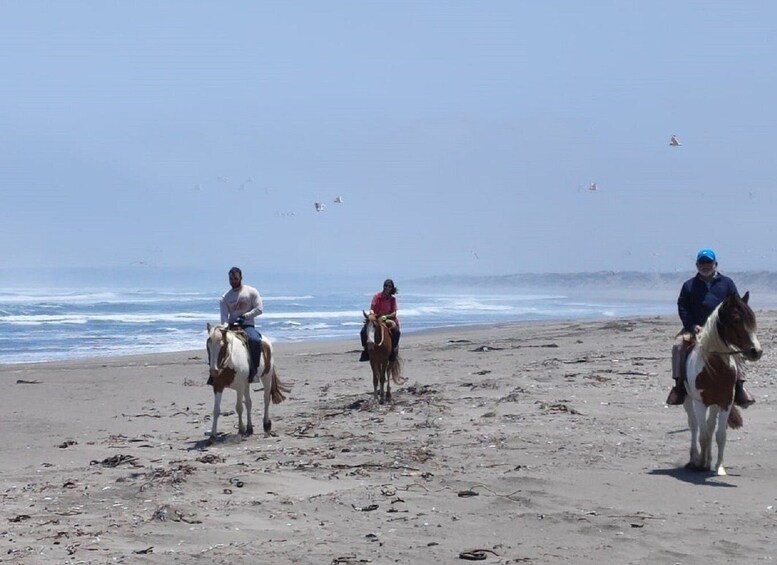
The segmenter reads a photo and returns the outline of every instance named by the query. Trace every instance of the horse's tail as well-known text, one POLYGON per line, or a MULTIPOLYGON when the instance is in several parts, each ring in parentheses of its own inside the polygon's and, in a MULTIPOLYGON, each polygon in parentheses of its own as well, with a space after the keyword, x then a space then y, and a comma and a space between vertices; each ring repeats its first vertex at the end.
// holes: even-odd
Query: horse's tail
POLYGON ((291 387, 282 382, 278 377, 275 368, 272 368, 271 395, 272 403, 277 404, 282 402, 288 398, 284 395, 290 393, 291 387))
POLYGON ((741 413, 739 409, 734 405, 731 409, 728 416, 727 423, 728 427, 732 429, 740 429, 743 425, 743 418, 741 413))
POLYGON ((388 369, 391 375, 392 380, 395 384, 400 385, 404 384, 407 379, 403 377, 402 372, 402 364, 400 359, 398 355, 395 359, 389 362, 388 369))
POLYGON ((262 340, 261 345, 263 359, 265 367, 263 372, 261 376, 266 376, 273 368, 272 351, 272 347, 270 343, 266 340, 262 340))

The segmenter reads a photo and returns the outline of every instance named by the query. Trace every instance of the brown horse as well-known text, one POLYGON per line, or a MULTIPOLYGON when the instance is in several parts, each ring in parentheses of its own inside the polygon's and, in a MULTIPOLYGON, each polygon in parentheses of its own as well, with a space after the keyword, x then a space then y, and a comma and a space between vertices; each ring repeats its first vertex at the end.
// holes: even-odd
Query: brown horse
POLYGON ((387 376, 391 377, 395 384, 402 385, 405 381, 401 374, 401 362, 398 355, 394 360, 390 360, 392 349, 391 331, 386 322, 380 320, 373 312, 367 313, 363 311, 365 320, 367 340, 367 349, 373 376, 374 397, 380 404, 391 400, 390 382, 387 376))
POLYGON ((723 463, 727 425, 735 429, 742 426, 742 417, 734 403, 734 392, 737 375, 737 364, 744 360, 757 361, 762 355, 762 349, 756 334, 756 316, 748 305, 749 291, 741 298, 736 294, 727 297, 710 315, 698 337, 697 344, 686 361, 688 394, 684 403, 691 432, 690 460, 686 467, 693 470, 710 471, 712 462, 712 437, 714 432, 717 444, 717 459, 713 470, 718 475, 727 475, 723 463))

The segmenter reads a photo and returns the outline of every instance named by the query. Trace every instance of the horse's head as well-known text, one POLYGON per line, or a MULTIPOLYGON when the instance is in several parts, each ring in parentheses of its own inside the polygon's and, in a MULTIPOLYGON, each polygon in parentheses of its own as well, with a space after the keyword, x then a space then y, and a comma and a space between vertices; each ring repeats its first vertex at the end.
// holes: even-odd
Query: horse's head
POLYGON ((372 311, 368 312, 362 311, 365 320, 364 322, 366 330, 367 343, 368 349, 374 346, 376 342, 376 333, 379 323, 377 316, 372 311))
POLYGON ((209 372, 211 377, 215 377, 224 365, 227 352, 227 343, 226 341, 227 327, 222 325, 211 326, 210 324, 207 325, 208 337, 206 341, 206 347, 209 359, 209 372))
POLYGON ((737 294, 731 295, 724 300, 718 308, 717 329, 720 336, 726 343, 737 348, 746 359, 753 361, 760 359, 763 352, 756 334, 757 327, 755 314, 748 304, 749 296, 749 290, 742 298, 737 294))

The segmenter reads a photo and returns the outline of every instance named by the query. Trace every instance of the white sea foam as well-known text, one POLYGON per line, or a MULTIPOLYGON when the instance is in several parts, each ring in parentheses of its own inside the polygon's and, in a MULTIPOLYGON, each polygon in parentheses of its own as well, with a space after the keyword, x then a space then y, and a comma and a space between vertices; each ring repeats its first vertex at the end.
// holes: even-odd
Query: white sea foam
MULTIPOLYGON (((85 287, 77 289, 0 289, 0 363, 11 363, 200 349, 204 346, 206 323, 218 323, 220 316, 218 300, 222 292, 191 292, 89 289, 85 287)), ((399 295, 399 314, 404 332, 428 329, 528 320, 609 317, 624 315, 663 313, 673 310, 671 300, 663 311, 648 300, 605 300, 573 298, 562 293, 527 292, 523 290, 493 294, 474 292, 415 292, 399 295)), ((336 292, 307 293, 294 291, 264 294, 265 312, 256 321, 259 330, 265 337, 280 341, 300 341, 333 339, 358 340, 358 329, 363 323, 362 311, 368 309, 372 294, 361 290, 346 292, 343 285, 330 285, 336 292)))

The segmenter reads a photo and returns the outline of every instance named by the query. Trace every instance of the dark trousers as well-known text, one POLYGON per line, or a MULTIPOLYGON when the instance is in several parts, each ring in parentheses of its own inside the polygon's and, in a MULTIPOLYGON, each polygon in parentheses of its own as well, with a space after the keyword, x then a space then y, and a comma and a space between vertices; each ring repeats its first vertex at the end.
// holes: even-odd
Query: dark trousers
POLYGON ((247 334, 249 339, 248 343, 251 356, 251 363, 249 377, 252 381, 256 373, 256 369, 261 361, 261 342, 262 338, 261 335, 254 326, 242 326, 242 328, 247 334))

